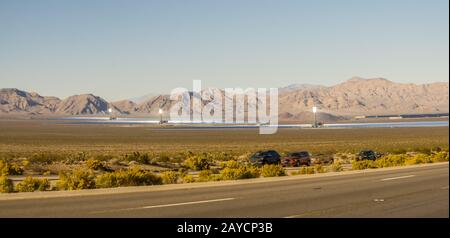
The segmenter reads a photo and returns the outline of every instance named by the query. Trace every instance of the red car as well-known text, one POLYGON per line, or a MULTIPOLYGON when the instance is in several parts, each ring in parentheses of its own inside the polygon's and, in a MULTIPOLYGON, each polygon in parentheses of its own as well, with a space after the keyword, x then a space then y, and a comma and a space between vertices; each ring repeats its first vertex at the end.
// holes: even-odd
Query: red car
POLYGON ((297 152, 289 153, 283 158, 282 163, 283 166, 292 166, 296 167, 303 166, 309 166, 311 165, 311 161, 310 154, 306 151, 300 151, 302 152, 297 152))

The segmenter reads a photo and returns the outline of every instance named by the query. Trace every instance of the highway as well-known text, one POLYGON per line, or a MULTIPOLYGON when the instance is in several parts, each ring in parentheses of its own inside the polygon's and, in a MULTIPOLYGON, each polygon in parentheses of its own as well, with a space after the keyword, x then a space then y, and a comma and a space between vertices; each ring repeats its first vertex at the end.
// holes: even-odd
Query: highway
POLYGON ((0 195, 0 217, 271 217, 292 218, 317 217, 449 217, 449 163, 440 163, 427 165, 353 172, 341 172, 334 175, 298 176, 240 181, 208 183, 195 185, 190 184, 154 186, 159 188, 138 191, 86 194, 74 192, 62 192, 68 194, 63 196, 58 192, 46 192, 48 197, 29 195, 22 197, 18 194, 0 195))

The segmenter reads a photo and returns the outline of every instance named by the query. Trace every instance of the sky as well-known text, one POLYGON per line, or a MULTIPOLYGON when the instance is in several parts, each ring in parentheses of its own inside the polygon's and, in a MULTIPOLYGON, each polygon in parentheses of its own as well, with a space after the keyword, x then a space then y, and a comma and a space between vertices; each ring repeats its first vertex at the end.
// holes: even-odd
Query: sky
POLYGON ((299 83, 334 85, 355 76, 368 78, 383 77, 395 82, 412 83, 426 83, 442 81, 449 81, 449 0, 287 0, 120 0, 81 0, 77 1, 61 0, 0 0, 0 88, 15 88, 63 98, 74 94, 93 93, 111 101, 137 97, 151 93, 167 93, 175 87, 192 88, 192 80, 202 80, 203 87, 279 87, 299 83))

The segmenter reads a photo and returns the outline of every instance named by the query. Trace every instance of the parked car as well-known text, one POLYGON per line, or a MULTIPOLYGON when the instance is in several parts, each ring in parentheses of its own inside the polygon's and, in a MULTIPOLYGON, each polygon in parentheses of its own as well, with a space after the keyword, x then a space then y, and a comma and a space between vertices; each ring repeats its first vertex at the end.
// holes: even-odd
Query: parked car
POLYGON ((310 166, 311 164, 311 160, 309 152, 305 151, 299 151, 301 152, 297 152, 289 153, 283 158, 282 163, 283 166, 292 166, 296 167, 303 166, 310 166))
POLYGON ((281 162, 280 156, 279 153, 273 150, 269 150, 265 151, 259 151, 254 154, 250 157, 250 161, 252 164, 260 166, 260 165, 271 164, 280 164, 281 162))
POLYGON ((374 151, 372 150, 364 150, 360 152, 359 151, 357 158, 358 161, 363 160, 375 160, 381 156, 374 151))

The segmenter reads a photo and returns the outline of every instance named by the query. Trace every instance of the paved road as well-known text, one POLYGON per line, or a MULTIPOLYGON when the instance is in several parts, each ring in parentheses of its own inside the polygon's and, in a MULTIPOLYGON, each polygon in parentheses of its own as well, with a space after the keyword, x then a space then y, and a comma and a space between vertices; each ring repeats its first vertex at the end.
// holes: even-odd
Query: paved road
POLYGON ((0 217, 294 217, 444 217, 449 218, 449 163, 428 166, 387 170, 380 170, 355 174, 343 174, 335 176, 322 176, 305 179, 286 179, 282 181, 273 181, 233 185, 200 187, 196 188, 112 194, 12 200, 0 200, 0 217))

